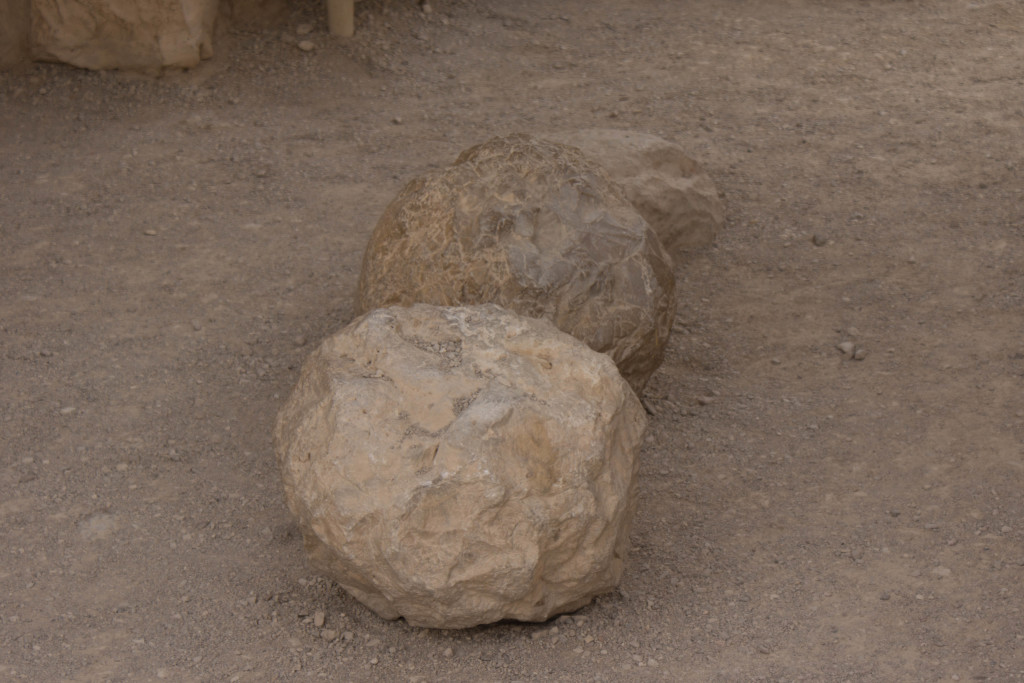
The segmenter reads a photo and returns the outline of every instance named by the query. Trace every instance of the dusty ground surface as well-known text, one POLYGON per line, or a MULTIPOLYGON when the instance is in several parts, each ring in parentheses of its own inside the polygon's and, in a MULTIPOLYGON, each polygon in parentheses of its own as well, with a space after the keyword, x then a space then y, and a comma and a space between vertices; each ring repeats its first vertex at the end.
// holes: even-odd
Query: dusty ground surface
POLYGON ((235 31, 221 39, 221 56, 193 72, 150 79, 37 65, 0 76, 0 644, 0 677, 25 680, 740 681, 1020 681, 1024 671, 1024 6, 1014 0, 926 2, 453 1, 437 0, 428 15, 411 2, 368 0, 358 4, 358 36, 347 42, 328 38, 318 3, 299 4, 281 31, 235 31), (723 192, 730 218, 716 245, 678 262, 680 306, 668 358, 647 389, 653 416, 643 458, 633 554, 621 589, 571 616, 543 625, 502 624, 460 632, 433 632, 379 619, 309 570, 282 498, 270 436, 274 418, 313 345, 349 320, 362 249, 381 210, 407 180, 495 134, 597 126, 642 130, 677 140, 704 166, 723 192), (868 354, 855 361, 835 348, 846 340, 868 354))

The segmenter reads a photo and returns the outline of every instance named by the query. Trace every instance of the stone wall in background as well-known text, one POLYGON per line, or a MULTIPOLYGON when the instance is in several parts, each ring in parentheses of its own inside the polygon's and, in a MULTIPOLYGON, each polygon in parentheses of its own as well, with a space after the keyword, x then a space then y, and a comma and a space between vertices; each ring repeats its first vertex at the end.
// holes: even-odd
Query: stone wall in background
POLYGON ((288 0, 221 0, 220 7, 221 18, 225 19, 233 25, 240 25, 249 27, 266 28, 281 25, 287 17, 288 0))
POLYGON ((15 64, 27 60, 28 54, 29 12, 30 0, 4 0, 0 5, 0 66, 15 64))
POLYGON ((266 25, 282 21, 286 13, 287 0, 117 0, 1 0, 0 5, 0 65, 10 65, 29 60, 61 62, 88 69, 152 70, 166 67, 189 68, 212 56, 214 49, 214 26, 219 17, 232 23, 266 25))

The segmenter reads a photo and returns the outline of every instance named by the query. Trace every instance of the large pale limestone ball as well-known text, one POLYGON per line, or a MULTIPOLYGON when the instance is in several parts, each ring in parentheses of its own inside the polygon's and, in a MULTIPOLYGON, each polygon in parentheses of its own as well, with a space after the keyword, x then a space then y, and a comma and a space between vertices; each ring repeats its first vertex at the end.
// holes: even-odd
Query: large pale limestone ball
POLYGON ((677 144, 648 133, 610 129, 582 129, 546 135, 548 139, 579 148, 587 157, 600 164, 624 190, 626 196, 654 230, 662 244, 673 258, 681 258, 686 251, 711 245, 724 224, 725 208, 717 189, 707 173, 677 144))
POLYGON ((594 349, 609 354, 637 394, 662 361, 675 312, 675 282, 671 260, 648 225, 605 172, 574 148, 522 135, 496 138, 464 152, 452 166, 412 181, 387 208, 375 228, 365 254, 359 284, 358 307, 363 312, 382 307, 420 302, 446 306, 495 303, 529 317, 547 318, 594 349))
POLYGON ((645 411, 610 359, 542 320, 523 317, 494 305, 455 308, 419 305, 374 310, 325 341, 306 361, 295 390, 279 414, 274 436, 288 505, 298 519, 310 563, 383 618, 403 617, 417 627, 461 628, 508 619, 538 622, 586 604, 595 596, 612 589, 620 582, 634 510, 637 455, 646 423, 645 411))

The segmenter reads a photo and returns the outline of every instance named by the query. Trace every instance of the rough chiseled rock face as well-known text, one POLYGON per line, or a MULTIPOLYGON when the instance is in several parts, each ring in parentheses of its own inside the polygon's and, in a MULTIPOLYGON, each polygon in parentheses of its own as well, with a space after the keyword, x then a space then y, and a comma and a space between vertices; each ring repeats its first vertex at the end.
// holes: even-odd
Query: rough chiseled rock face
POLYGON ((578 608, 616 586, 621 576, 635 504, 636 459, 646 422, 642 406, 609 359, 555 328, 549 321, 522 317, 494 305, 453 308, 419 305, 374 310, 324 342, 307 360, 295 390, 278 416, 275 439, 289 506, 298 519, 311 563, 384 618, 405 617, 413 626, 460 628, 507 619, 538 621, 578 608))
POLYGON ((419 302, 440 305, 495 303, 527 316, 549 318, 560 328, 614 359, 621 373, 638 394, 661 362, 675 312, 675 284, 671 260, 647 224, 602 169, 573 148, 519 134, 493 140, 465 151, 451 167, 412 181, 387 208, 375 229, 365 254, 359 285, 359 308, 364 312, 375 308, 419 302))
POLYGON ((212 34, 218 8, 216 0, 66 0, 31 0, 31 45, 33 58, 46 61, 58 61, 89 69, 156 69, 162 67, 195 67, 202 59, 212 57, 212 34))
POLYGON ((724 223, 724 206, 712 181, 696 162, 689 158, 681 147, 657 136, 638 132, 609 129, 586 129, 546 135, 545 138, 579 148, 586 156, 604 167, 612 179, 622 186, 628 199, 651 226, 664 246, 673 257, 678 257, 686 250, 710 245, 724 223))

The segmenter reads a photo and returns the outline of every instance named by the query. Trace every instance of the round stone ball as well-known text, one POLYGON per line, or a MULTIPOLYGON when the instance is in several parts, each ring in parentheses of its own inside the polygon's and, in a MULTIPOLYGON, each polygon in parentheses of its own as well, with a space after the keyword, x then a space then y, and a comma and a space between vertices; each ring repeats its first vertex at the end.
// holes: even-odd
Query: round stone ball
POLYGON ((279 414, 274 436, 287 502, 298 521, 311 565, 382 617, 433 628, 462 628, 503 620, 541 621, 580 607, 617 586, 622 575, 636 503, 637 456, 647 421, 643 407, 610 360, 544 320, 523 317, 494 305, 455 308, 418 305, 373 310, 327 340, 307 359, 295 389, 279 414))
POLYGON ((663 359, 675 312, 675 282, 671 259, 647 223, 604 170, 573 147, 518 134, 493 139, 463 152, 452 166, 411 181, 385 210, 373 232, 364 256, 358 291, 358 311, 420 302, 446 306, 495 303, 529 317, 545 318, 595 350, 609 355, 637 394, 663 359))

